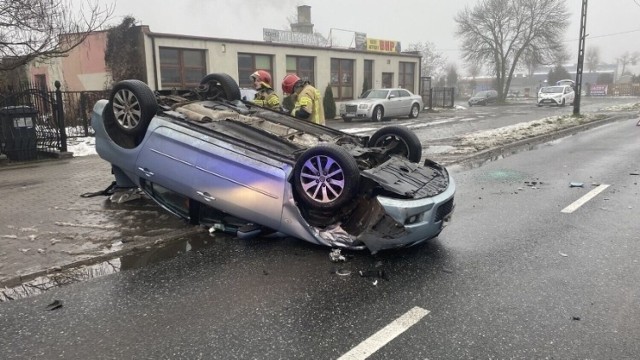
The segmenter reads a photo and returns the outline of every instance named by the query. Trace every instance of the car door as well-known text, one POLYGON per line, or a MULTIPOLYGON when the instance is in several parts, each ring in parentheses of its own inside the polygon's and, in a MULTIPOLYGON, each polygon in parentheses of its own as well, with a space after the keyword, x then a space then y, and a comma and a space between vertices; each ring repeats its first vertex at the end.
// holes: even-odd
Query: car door
POLYGON ((178 129, 165 126, 160 126, 149 134, 136 160, 136 171, 138 176, 146 182, 156 183, 168 189, 189 197, 195 197, 195 192, 192 180, 199 172, 196 167, 197 160, 200 155, 200 141, 186 130, 182 131, 178 129))
POLYGON ((412 102, 411 94, 408 91, 404 90, 398 90, 399 96, 400 100, 401 99, 398 110, 398 115, 401 116, 405 116, 410 114, 412 102))
POLYGON ((284 202, 287 165, 251 150, 210 137, 204 135, 200 144, 202 153, 197 160, 198 174, 193 180, 198 200, 212 207, 248 221, 275 229, 279 228, 282 216, 282 210, 284 202))
POLYGON ((398 116, 402 104, 402 100, 400 96, 400 94, 398 90, 391 90, 389 94, 388 106, 385 115, 390 117, 394 116, 398 116))

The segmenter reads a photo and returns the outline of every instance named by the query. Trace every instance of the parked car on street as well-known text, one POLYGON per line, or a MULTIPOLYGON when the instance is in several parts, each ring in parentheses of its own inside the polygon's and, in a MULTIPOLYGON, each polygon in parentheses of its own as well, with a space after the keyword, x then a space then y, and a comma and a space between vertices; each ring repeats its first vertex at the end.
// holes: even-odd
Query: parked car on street
POLYGON ((489 104, 495 103, 497 102, 498 94, 496 90, 484 90, 486 91, 481 91, 472 96, 468 101, 468 105, 471 107, 475 105, 483 105, 485 106, 489 104))
POLYGON ((340 115, 345 122, 349 122, 355 119, 370 119, 374 121, 382 121, 383 119, 401 116, 407 116, 410 118, 416 118, 424 107, 421 96, 416 95, 405 89, 399 88, 391 88, 387 89, 371 89, 362 94, 360 98, 345 102, 340 104, 339 111, 340 115))
POLYGON ((537 106, 549 105, 564 106, 568 104, 574 105, 573 104, 575 97, 575 93, 572 86, 568 85, 563 85, 559 86, 553 86, 543 87, 539 89, 537 101, 537 106))
POLYGON ((402 126, 386 126, 367 136, 357 136, 299 119, 243 101, 237 83, 227 74, 208 74, 199 88, 177 94, 151 91, 147 85, 137 80, 124 80, 113 86, 109 100, 99 100, 93 108, 92 121, 95 132, 97 154, 110 163, 119 189, 139 188, 166 210, 194 224, 199 224, 244 238, 265 234, 293 236, 316 244, 348 249, 368 249, 373 253, 380 250, 414 245, 435 237, 440 233, 453 213, 455 184, 446 168, 428 159, 421 161, 422 147, 415 133, 402 126))

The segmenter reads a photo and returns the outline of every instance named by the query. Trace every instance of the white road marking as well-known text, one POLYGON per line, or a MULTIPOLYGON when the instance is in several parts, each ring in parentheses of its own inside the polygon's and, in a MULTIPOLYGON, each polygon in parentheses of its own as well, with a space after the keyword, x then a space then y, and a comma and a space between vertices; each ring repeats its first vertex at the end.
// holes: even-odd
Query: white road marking
POLYGON ((410 327, 414 325, 430 312, 419 307, 414 307, 406 313, 386 326, 370 337, 339 358, 338 360, 356 360, 365 359, 374 353, 410 327))
POLYGON ((560 212, 565 213, 571 213, 575 211, 587 202, 592 199, 610 186, 606 184, 601 184, 570 205, 565 208, 560 212))

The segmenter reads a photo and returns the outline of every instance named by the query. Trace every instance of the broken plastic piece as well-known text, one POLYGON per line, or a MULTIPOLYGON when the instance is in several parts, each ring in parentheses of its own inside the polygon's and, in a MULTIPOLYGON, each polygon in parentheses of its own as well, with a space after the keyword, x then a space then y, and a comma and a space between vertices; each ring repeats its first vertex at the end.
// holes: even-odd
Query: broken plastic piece
POLYGON ((335 273, 340 276, 347 276, 351 274, 351 271, 344 269, 340 269, 335 272, 335 273))
POLYGON ((560 255, 564 257, 568 257, 568 255, 562 252, 559 252, 560 255))
POLYGON ((584 183, 580 182, 571 182, 570 185, 570 187, 582 187, 580 188, 584 187, 584 183))
POLYGON ((384 270, 370 270, 368 271, 359 271, 359 275, 362 277, 375 277, 387 280, 384 270))
POLYGON ((141 191, 137 188, 129 188, 125 189, 119 189, 114 192, 109 198, 110 201, 120 204, 126 202, 141 198, 141 191))
POLYGON ((48 305, 47 304, 46 310, 50 311, 58 309, 62 307, 63 306, 63 302, 60 300, 54 300, 53 302, 48 305))
POLYGON ((330 253, 329 255, 332 262, 336 263, 337 262, 344 262, 346 261, 346 257, 341 254, 341 249, 333 249, 330 253))

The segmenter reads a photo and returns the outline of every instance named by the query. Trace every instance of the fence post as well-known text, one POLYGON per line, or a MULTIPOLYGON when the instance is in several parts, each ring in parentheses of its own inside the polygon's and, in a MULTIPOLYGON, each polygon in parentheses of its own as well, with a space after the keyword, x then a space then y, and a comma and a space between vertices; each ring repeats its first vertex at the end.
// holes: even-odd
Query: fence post
MULTIPOLYGON (((87 97, 85 93, 84 92, 80 94, 80 106, 79 115, 81 116, 83 125, 84 135, 85 137, 89 136, 88 122, 87 111, 86 113, 87 107, 87 97)), ((90 116, 91 115, 91 111, 90 110, 89 115, 90 116)))
POLYGON ((57 79, 54 84, 56 88, 56 102, 57 108, 56 106, 58 121, 58 125, 60 134, 61 144, 61 152, 67 152, 67 139, 65 122, 64 115, 63 102, 62 95, 62 91, 60 90, 61 84, 57 79))

